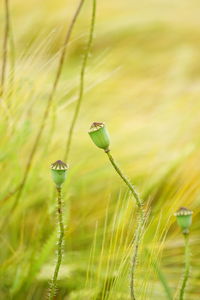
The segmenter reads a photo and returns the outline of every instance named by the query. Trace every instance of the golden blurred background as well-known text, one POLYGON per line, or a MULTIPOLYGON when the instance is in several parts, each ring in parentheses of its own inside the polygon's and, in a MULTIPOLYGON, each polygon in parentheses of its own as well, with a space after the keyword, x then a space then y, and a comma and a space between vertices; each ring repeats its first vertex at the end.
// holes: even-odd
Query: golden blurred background
MULTIPOLYGON (((69 161, 70 168, 67 182, 64 187, 65 219, 65 237, 64 260, 61 268, 57 299, 68 299, 95 300, 129 299, 129 265, 136 220, 136 209, 131 196, 110 165, 104 153, 92 144, 87 132, 93 120, 106 122, 111 136, 111 150, 122 168, 137 187, 141 196, 148 205, 150 214, 138 260, 136 290, 139 300, 171 299, 166 293, 165 284, 169 285, 173 299, 177 299, 183 267, 184 241, 173 214, 182 205, 194 210, 190 239, 192 267, 185 300, 196 300, 200 298, 199 218, 200 188, 199 98, 200 92, 200 3, 196 0, 168 0, 131 1, 97 0, 95 35, 86 70, 84 96, 74 133, 69 161)), ((0 214, 1 237, 0 299, 33 300, 44 299, 48 291, 48 284, 53 272, 55 257, 56 229, 54 189, 49 170, 50 163, 63 158, 68 134, 77 99, 81 66, 87 42, 92 10, 92 0, 86 0, 73 30, 59 82, 41 138, 31 166, 29 175, 19 201, 13 211, 16 195, 16 189, 21 183, 41 122, 53 84, 67 29, 79 1, 49 0, 10 0, 10 18, 11 24, 8 49, 8 62, 5 84, 5 92, 0 103, 0 167, 2 176, 0 194, 1 207, 0 214)), ((0 44, 3 44, 5 21, 4 0, 0 4, 0 44)), ((1 66, 3 54, 1 50, 1 66)))

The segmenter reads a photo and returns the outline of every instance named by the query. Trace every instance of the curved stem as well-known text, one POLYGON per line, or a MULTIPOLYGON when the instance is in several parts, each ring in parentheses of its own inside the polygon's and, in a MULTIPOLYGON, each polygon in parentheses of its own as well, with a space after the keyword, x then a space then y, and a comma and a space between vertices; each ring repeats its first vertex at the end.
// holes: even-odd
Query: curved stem
MULTIPOLYGON (((14 91, 13 88, 14 90, 15 74, 15 70, 16 56, 14 34, 11 17, 10 18, 10 22, 9 20, 10 26, 9 31, 9 35, 10 53, 10 79, 9 96, 12 96, 14 91)), ((10 103, 9 105, 10 107, 12 103, 10 103)))
POLYGON ((184 234, 185 242, 185 267, 183 280, 182 285, 180 291, 180 295, 179 299, 182 300, 184 299, 184 294, 187 282, 189 277, 190 265, 190 259, 189 242, 189 234, 184 234))
POLYGON ((58 198, 57 199, 58 203, 57 204, 57 212, 59 227, 59 234, 57 246, 57 262, 55 268, 53 277, 51 285, 50 295, 49 296, 49 300, 53 300, 56 293, 56 286, 58 275, 62 260, 62 250, 64 238, 64 229, 63 218, 62 205, 62 201, 61 188, 59 187, 57 187, 58 198))
POLYGON ((80 0, 79 4, 73 16, 69 26, 67 30, 65 39, 62 52, 58 63, 58 66, 54 81, 52 87, 52 89, 48 98, 46 107, 44 112, 42 118, 34 143, 29 155, 28 160, 23 176, 22 180, 19 186, 18 192, 16 196, 16 198, 11 208, 11 212, 14 211, 17 206, 20 199, 30 171, 32 166, 32 163, 34 159, 39 143, 45 127, 46 123, 46 121, 48 118, 50 110, 56 91, 59 81, 63 66, 67 48, 73 29, 77 19, 85 0, 80 0))
POLYGON ((134 186, 130 181, 122 172, 120 168, 114 160, 114 159, 111 154, 110 151, 105 151, 108 156, 111 163, 119 175, 126 184, 132 193, 136 201, 137 205, 139 208, 142 207, 142 201, 139 196, 139 195, 134 186))
POLYGON ((64 157, 64 161, 68 161, 69 154, 71 146, 72 138, 74 130, 78 116, 80 109, 83 97, 84 92, 85 74, 87 63, 92 44, 93 39, 95 22, 96 14, 96 0, 93 0, 92 18, 91 21, 89 37, 85 53, 83 59, 80 75, 80 82, 79 93, 75 110, 70 127, 68 136, 66 144, 65 152, 64 157))
POLYGON ((137 223, 136 233, 135 234, 133 254, 131 265, 131 272, 130 287, 130 291, 131 299, 134 300, 136 299, 135 292, 135 271, 137 263, 138 254, 139 246, 141 242, 143 231, 145 219, 145 216, 143 208, 143 204, 141 199, 133 184, 130 181, 123 173, 120 168, 115 161, 110 152, 110 150, 106 150, 105 153, 107 154, 110 161, 112 165, 118 174, 122 179, 128 187, 135 199, 139 210, 139 217, 137 223))
POLYGON ((8 40, 10 25, 9 5, 9 0, 5 0, 5 29, 3 41, 3 58, 1 74, 0 87, 0 96, 2 96, 4 92, 4 87, 6 71, 7 63, 8 45, 8 40))

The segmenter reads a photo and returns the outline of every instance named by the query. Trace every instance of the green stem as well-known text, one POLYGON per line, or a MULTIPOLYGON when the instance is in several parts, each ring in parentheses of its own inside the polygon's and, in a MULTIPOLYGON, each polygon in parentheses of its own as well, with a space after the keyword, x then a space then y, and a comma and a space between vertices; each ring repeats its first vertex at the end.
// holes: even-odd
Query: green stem
POLYGON ((142 200, 140 198, 138 193, 133 185, 125 175, 124 175, 112 156, 110 152, 110 151, 106 150, 108 151, 105 151, 108 156, 111 163, 119 175, 126 184, 132 193, 136 201, 138 208, 141 208, 142 206, 142 200))
POLYGON ((91 21, 89 37, 85 53, 83 59, 80 75, 80 80, 79 93, 75 110, 70 127, 68 136, 66 144, 65 152, 64 157, 64 161, 68 161, 69 154, 71 146, 72 138, 74 130, 79 113, 83 97, 84 92, 85 74, 87 63, 92 44, 93 39, 95 22, 96 16, 96 0, 93 0, 92 18, 91 21))
POLYGON ((59 234, 57 246, 57 262, 55 268, 53 277, 51 285, 50 295, 49 296, 49 300, 53 300, 56 293, 56 286, 58 275, 62 260, 62 250, 64 238, 64 230, 63 217, 62 206, 62 202, 61 187, 57 187, 58 198, 57 199, 58 203, 57 204, 57 211, 59 227, 59 234))
POLYGON ((169 300, 173 300, 172 292, 167 280, 157 261, 157 257, 154 257, 154 254, 152 258, 150 252, 148 249, 145 249, 148 256, 151 261, 152 259, 152 263, 154 270, 155 270, 162 285, 166 294, 166 296, 169 300))
POLYGON ((130 287, 130 291, 131 299, 134 300, 136 299, 135 292, 135 271, 137 263, 138 254, 139 246, 141 242, 144 225, 145 220, 145 216, 143 208, 143 204, 141 199, 133 184, 130 181, 123 173, 120 168, 115 161, 110 152, 110 150, 106 150, 105 153, 107 154, 110 161, 112 165, 118 174, 126 184, 133 195, 136 201, 139 211, 139 216, 137 224, 135 236, 135 240, 131 265, 131 272, 130 287))
POLYGON ((137 263, 139 246, 141 242, 143 231, 145 219, 144 212, 142 208, 140 208, 139 213, 139 215, 136 227, 135 240, 135 245, 133 250, 133 254, 131 264, 131 270, 130 287, 131 299, 134 300, 136 299, 135 292, 135 272, 137 263))
POLYGON ((180 295, 179 299, 182 300, 184 299, 184 294, 187 282, 189 277, 190 265, 190 259, 189 242, 189 233, 185 234, 184 233, 185 243, 185 267, 183 280, 182 285, 180 291, 180 295))

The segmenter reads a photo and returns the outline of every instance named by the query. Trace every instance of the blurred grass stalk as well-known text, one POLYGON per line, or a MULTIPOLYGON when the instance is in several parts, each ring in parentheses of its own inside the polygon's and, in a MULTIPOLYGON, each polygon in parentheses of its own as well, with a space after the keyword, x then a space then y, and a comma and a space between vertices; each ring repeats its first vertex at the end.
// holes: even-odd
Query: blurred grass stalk
POLYGON ((85 72, 86 72, 87 63, 89 56, 92 44, 94 32, 95 23, 96 15, 96 0, 93 0, 92 16, 91 21, 89 36, 88 42, 86 48, 84 55, 81 69, 80 74, 80 80, 79 93, 76 106, 72 120, 70 127, 68 136, 66 146, 64 157, 64 161, 68 161, 68 157, 69 157, 72 139, 73 134, 74 130, 78 117, 83 97, 84 93, 85 72))
POLYGON ((152 265, 155 271, 156 272, 160 282, 162 285, 166 294, 166 296, 169 300, 173 300, 172 292, 170 288, 167 280, 165 275, 159 265, 157 261, 157 257, 154 258, 154 255, 151 257, 150 251, 147 249, 146 248, 146 252, 147 254, 149 259, 152 259, 152 265))
POLYGON ((8 42, 10 26, 10 19, 9 4, 9 0, 5 0, 4 2, 5 8, 5 26, 3 42, 3 47, 2 51, 3 55, 2 64, 1 76, 0 83, 0 97, 2 97, 4 93, 5 85, 5 80, 7 65, 8 47, 8 42))
MULTIPOLYGON (((53 83, 51 92, 49 96, 45 110, 43 114, 39 129, 29 156, 22 180, 18 187, 15 190, 17 193, 15 200, 11 208, 11 212, 14 211, 18 204, 28 177, 32 164, 34 158, 39 144, 40 139, 44 130, 46 121, 48 117, 50 110, 56 91, 59 81, 62 70, 63 69, 64 61, 66 55, 66 51, 73 29, 85 0, 81 0, 78 5, 77 9, 76 9, 69 26, 67 30, 65 39, 60 58, 54 82, 53 83)), ((6 194, 6 199, 8 199, 8 197, 6 194)), ((13 196, 13 193, 9 194, 13 196)))

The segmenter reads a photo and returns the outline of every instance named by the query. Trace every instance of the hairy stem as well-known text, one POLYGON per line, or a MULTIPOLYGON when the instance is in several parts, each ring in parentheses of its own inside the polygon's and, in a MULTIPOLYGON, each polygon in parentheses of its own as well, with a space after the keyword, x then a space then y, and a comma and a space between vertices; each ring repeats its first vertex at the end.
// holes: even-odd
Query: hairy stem
POLYGON ((120 168, 114 160, 114 159, 111 154, 110 151, 105 151, 108 156, 111 163, 119 175, 126 184, 130 190, 134 197, 136 201, 137 205, 139 208, 142 207, 142 200, 140 198, 138 193, 133 185, 129 180, 122 172, 120 168))
POLYGON ((46 108, 43 115, 39 129, 37 134, 31 151, 28 160, 22 180, 14 203, 12 207, 12 211, 14 210, 17 205, 19 201, 25 185, 31 168, 34 157, 35 157, 36 151, 38 147, 41 136, 44 130, 46 121, 48 117, 52 102, 56 91, 63 66, 64 60, 66 53, 66 49, 68 45, 71 35, 74 26, 83 4, 85 0, 81 0, 77 8, 68 28, 65 39, 63 48, 60 59, 58 65, 58 67, 52 89, 48 99, 46 108))
POLYGON ((187 233, 188 234, 184 234, 185 244, 185 267, 183 280, 182 285, 180 290, 180 294, 179 299, 182 300, 184 299, 184 294, 187 282, 189 277, 190 265, 190 259, 189 242, 189 234, 187 233))
POLYGON ((5 5, 5 28, 3 42, 3 58, 1 74, 0 85, 0 97, 3 95, 4 91, 5 78, 6 72, 7 63, 8 49, 8 40, 10 24, 9 7, 9 0, 6 0, 4 1, 5 5))
POLYGON ((59 187, 57 187, 57 195, 58 193, 57 202, 57 212, 59 227, 59 235, 57 245, 57 261, 54 272, 52 281, 51 286, 49 297, 50 300, 53 300, 56 293, 56 285, 59 271, 62 261, 62 250, 64 238, 64 229, 63 218, 62 205, 62 201, 61 188, 59 187))
POLYGON ((68 161, 68 159, 70 151, 72 139, 73 134, 74 130, 76 124, 80 109, 84 93, 85 73, 88 59, 92 44, 93 39, 95 22, 96 14, 96 0, 93 0, 92 18, 91 21, 89 37, 86 49, 84 55, 81 69, 80 74, 80 80, 79 93, 76 106, 72 120, 66 144, 65 152, 64 157, 64 161, 68 161))
POLYGON ((130 291, 131 299, 134 300, 136 299, 135 292, 135 272, 137 264, 138 254, 140 243, 142 239, 143 230, 144 226, 145 219, 144 212, 142 208, 140 208, 139 211, 139 216, 137 221, 134 245, 132 258, 131 263, 131 269, 130 276, 131 274, 130 283, 130 291))
POLYGON ((131 265, 131 272, 130 287, 130 291, 131 299, 134 300, 136 299, 135 292, 135 271, 137 263, 138 253, 140 242, 141 242, 144 225, 145 220, 145 216, 143 208, 143 204, 141 199, 133 184, 130 181, 123 173, 120 168, 115 161, 110 152, 110 150, 106 150, 105 153, 107 154, 110 161, 112 165, 121 178, 125 183, 126 184, 133 195, 136 201, 139 211, 139 216, 137 224, 135 236, 134 243, 133 255, 131 265))

